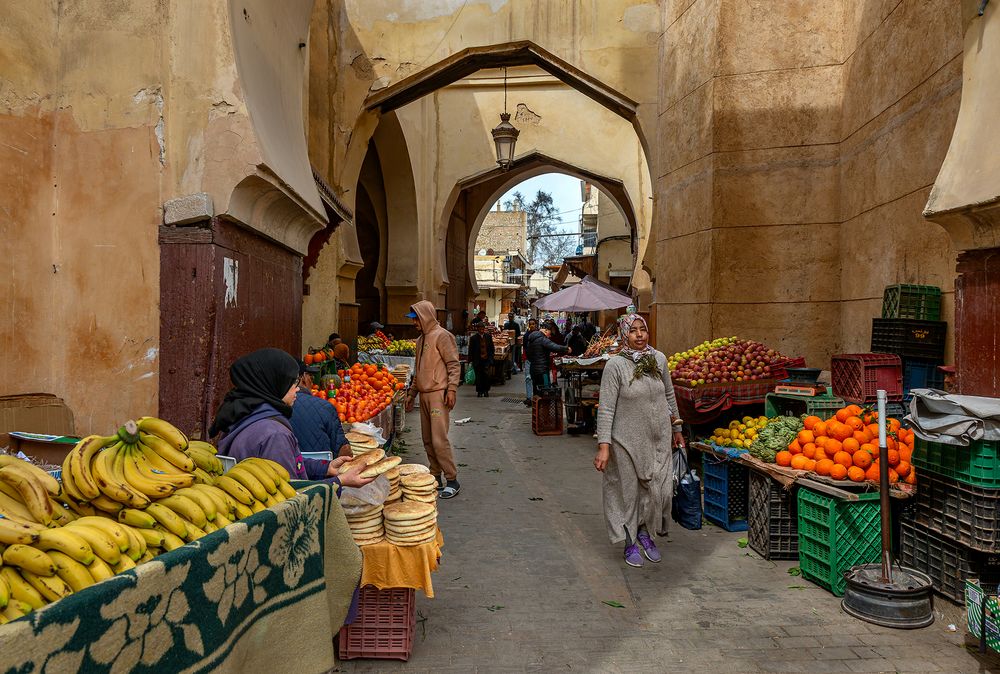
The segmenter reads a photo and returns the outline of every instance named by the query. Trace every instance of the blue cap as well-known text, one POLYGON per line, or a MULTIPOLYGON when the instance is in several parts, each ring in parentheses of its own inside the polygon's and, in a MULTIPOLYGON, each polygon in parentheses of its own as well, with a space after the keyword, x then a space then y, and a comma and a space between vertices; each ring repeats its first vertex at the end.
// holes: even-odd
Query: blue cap
POLYGON ((411 319, 417 319, 418 315, 411 309, 410 313, 405 314, 405 317, 411 319))

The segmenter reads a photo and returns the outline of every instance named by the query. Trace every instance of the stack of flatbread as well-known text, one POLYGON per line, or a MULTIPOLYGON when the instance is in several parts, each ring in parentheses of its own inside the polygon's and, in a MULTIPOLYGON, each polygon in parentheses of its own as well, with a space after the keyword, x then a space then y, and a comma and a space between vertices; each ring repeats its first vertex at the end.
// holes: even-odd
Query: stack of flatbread
POLYGON ((438 484, 436 478, 428 473, 417 473, 401 476, 400 480, 403 500, 408 501, 427 503, 436 507, 437 493, 438 484))
POLYGON ((391 374, 401 383, 406 384, 408 380, 410 371, 410 366, 405 364, 401 364, 396 366, 391 370, 391 374))
POLYGON ((390 490, 385 502, 387 504, 399 501, 402 497, 400 482, 400 470, 401 466, 397 466, 384 473, 390 484, 390 490))
POLYGON ((403 464, 398 467, 400 476, 404 476, 418 473, 429 474, 430 470, 428 467, 421 464, 403 464))
POLYGON ((434 504, 411 501, 404 501, 385 506, 383 511, 385 534, 387 541, 399 546, 415 546, 434 541, 437 533, 437 511, 434 504))
POLYGON ((357 467, 361 467, 360 476, 364 478, 372 478, 383 474, 397 467, 402 461, 401 457, 395 456, 386 457, 383 449, 375 449, 357 456, 341 465, 338 471, 338 475, 346 473, 357 467))
POLYGON ((368 435, 352 431, 345 434, 350 445, 354 456, 371 451, 379 447, 378 441, 374 438, 368 435))
POLYGON ((357 545, 362 546, 382 542, 384 539, 383 506, 375 505, 362 509, 358 509, 353 513, 346 516, 353 538, 357 545))

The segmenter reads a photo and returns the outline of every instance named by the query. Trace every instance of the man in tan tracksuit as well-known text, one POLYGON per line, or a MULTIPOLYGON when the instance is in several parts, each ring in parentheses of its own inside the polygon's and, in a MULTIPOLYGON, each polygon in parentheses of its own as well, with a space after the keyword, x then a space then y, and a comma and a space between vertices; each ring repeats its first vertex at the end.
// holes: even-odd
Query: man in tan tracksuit
POLYGON ((422 438, 431 472, 441 485, 440 497, 446 499, 454 497, 460 488, 457 478, 457 470, 448 436, 450 411, 455 405, 461 370, 455 336, 438 323, 434 304, 425 300, 414 304, 407 315, 421 334, 416 343, 416 357, 414 379, 406 401, 406 411, 413 411, 415 396, 419 393, 422 438), (440 481, 443 471, 445 482, 440 481))

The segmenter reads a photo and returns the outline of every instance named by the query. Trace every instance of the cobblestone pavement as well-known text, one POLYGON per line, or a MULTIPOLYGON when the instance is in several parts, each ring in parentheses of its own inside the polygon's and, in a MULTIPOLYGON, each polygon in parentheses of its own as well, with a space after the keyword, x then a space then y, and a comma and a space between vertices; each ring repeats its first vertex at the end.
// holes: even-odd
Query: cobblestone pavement
MULTIPOLYGON (((796 563, 766 561, 736 544, 742 535, 706 525, 700 532, 674 528, 669 542, 660 544, 665 560, 637 570, 623 565, 620 547, 609 545, 601 513, 600 478, 591 463, 595 441, 590 437, 536 437, 530 431, 530 412, 525 405, 501 401, 502 396, 523 397, 523 380, 517 376, 503 388, 494 388, 490 399, 477 399, 471 387, 462 387, 454 419, 472 417, 472 422, 452 428, 463 491, 454 500, 439 502, 445 545, 441 566, 434 579, 436 597, 430 601, 418 593, 418 624, 413 654, 408 663, 370 660, 343 662, 342 671, 484 672, 557 671, 692 673, 784 672, 1000 672, 999 661, 964 648, 964 620, 960 608, 939 600, 937 620, 930 628, 914 631, 883 629, 853 619, 841 611, 838 598, 787 571, 796 563)), ((405 432, 409 459, 425 462, 418 426, 405 432)), ((414 413, 407 420, 419 424, 414 413)))

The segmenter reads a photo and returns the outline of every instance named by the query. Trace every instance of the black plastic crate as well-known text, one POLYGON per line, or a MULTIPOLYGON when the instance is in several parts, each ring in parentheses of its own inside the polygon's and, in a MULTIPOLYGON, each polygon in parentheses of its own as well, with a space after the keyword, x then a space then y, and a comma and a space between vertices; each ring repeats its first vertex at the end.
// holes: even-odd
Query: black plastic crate
POLYGON ((751 470, 749 474, 749 507, 747 517, 749 547, 766 559, 773 560, 798 560, 798 535, 796 499, 793 492, 784 488, 768 475, 751 470))
POLYGON ((703 454, 704 515, 705 519, 729 531, 747 531, 748 497, 748 468, 708 452, 703 454))
POLYGON ((882 318, 898 318, 936 321, 940 319, 941 307, 941 289, 935 286, 907 284, 899 284, 885 287, 883 298, 882 318))
POLYGON ((928 388, 943 389, 944 375, 938 368, 944 362, 907 359, 903 363, 903 374, 904 400, 910 400, 910 390, 917 388, 928 388))
POLYGON ((978 551, 990 553, 1000 553, 1000 490, 972 486, 935 474, 928 470, 920 470, 918 477, 918 487, 914 502, 914 521, 921 526, 978 551))
POLYGON ((873 318, 871 341, 871 350, 875 353, 888 353, 897 355, 903 358, 912 358, 940 362, 944 359, 947 322, 906 319, 873 318))
POLYGON ((964 599, 965 579, 978 578, 985 587, 995 588, 1000 581, 1000 556, 977 552, 941 534, 913 522, 903 521, 901 525, 901 537, 899 559, 901 565, 927 574, 931 578, 935 592, 957 603, 961 603, 964 599))

